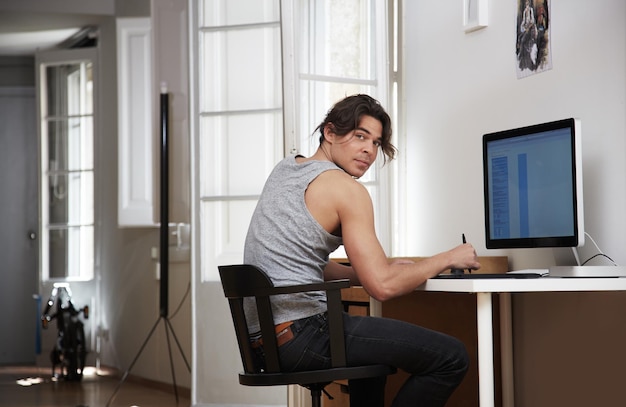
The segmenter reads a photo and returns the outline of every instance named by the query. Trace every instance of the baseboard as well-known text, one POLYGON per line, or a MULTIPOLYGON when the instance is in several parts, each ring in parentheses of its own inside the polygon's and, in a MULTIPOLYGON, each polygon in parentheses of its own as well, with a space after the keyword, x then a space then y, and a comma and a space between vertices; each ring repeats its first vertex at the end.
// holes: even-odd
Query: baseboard
MULTIPOLYGON (((175 393, 173 384, 145 378, 129 373, 125 380, 131 382, 147 387, 173 394, 175 393)), ((101 365, 100 370, 103 375, 113 376, 121 380, 123 376, 123 372, 115 368, 101 365)), ((191 399, 191 391, 189 388, 177 385, 176 389, 179 396, 187 399, 191 399)))

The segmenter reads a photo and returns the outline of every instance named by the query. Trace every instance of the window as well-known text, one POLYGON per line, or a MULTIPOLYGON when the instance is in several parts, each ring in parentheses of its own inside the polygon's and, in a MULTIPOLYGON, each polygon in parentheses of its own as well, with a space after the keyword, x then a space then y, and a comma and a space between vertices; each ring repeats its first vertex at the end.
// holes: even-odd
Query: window
MULTIPOLYGON (((267 176, 278 161, 290 153, 312 154, 318 146, 318 137, 310 134, 334 102, 349 94, 368 93, 379 100, 391 114, 388 19, 387 0, 306 0, 292 1, 270 0, 197 0, 192 3, 193 28, 192 45, 195 57, 192 89, 197 89, 192 111, 192 127, 195 175, 193 183, 196 223, 199 233, 201 281, 217 281, 217 264, 241 263, 244 241, 249 221, 267 176)), ((391 184, 391 165, 382 166, 381 160, 361 180, 371 193, 377 215, 377 233, 386 250, 390 249, 392 223, 388 219, 391 184)))
POLYGON ((278 0, 198 0, 192 13, 196 18, 197 63, 191 64, 198 67, 197 76, 197 112, 196 118, 197 128, 194 152, 198 165, 195 188, 200 225, 202 281, 218 280, 217 264, 240 263, 249 220, 266 178, 273 167, 283 156, 282 94, 281 79, 280 17, 278 0))
POLYGON ((71 50, 37 55, 40 127, 41 165, 41 232, 42 276, 44 280, 88 280, 93 278, 94 268, 94 82, 95 51, 91 50, 71 50))
MULTIPOLYGON (((298 2, 282 1, 283 43, 286 47, 283 51, 284 56, 285 94, 294 103, 285 103, 284 113, 286 118, 286 150, 300 153, 307 156, 313 154, 319 145, 319 133, 311 134, 313 129, 322 121, 328 109, 336 102, 348 95, 365 93, 377 98, 393 118, 390 89, 388 33, 387 2, 378 0, 335 0, 331 1, 303 0, 298 2)), ((379 153, 379 160, 360 180, 367 188, 372 198, 376 215, 377 234, 387 253, 391 248, 391 224, 387 216, 390 198, 390 164, 382 167, 382 158, 379 153)), ((342 246, 333 256, 346 257, 342 246)))

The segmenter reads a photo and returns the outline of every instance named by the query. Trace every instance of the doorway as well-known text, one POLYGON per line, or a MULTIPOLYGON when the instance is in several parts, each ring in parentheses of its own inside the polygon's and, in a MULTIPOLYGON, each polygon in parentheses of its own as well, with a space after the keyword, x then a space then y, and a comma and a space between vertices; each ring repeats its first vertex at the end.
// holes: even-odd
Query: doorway
POLYGON ((0 191, 0 256, 2 263, 0 270, 0 280, 3 288, 0 294, 0 308, 3 312, 2 325, 4 326, 0 350, 0 365, 35 364, 37 351, 37 329, 39 322, 39 305, 34 296, 38 293, 38 265, 39 261, 38 232, 38 149, 36 125, 37 119, 34 87, 4 88, 0 87, 0 191))

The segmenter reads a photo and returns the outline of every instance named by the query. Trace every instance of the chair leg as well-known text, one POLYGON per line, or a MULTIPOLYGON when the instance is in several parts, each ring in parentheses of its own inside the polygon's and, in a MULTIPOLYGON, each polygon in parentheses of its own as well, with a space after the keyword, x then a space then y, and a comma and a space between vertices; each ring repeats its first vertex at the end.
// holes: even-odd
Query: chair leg
POLYGON ((322 393, 326 394, 328 396, 329 400, 333 400, 333 398, 324 388, 330 383, 316 383, 314 384, 303 386, 310 390, 312 401, 312 407, 321 407, 321 403, 322 393))
POLYGON ((312 400, 312 407, 321 407, 321 390, 317 388, 312 388, 310 389, 312 400))

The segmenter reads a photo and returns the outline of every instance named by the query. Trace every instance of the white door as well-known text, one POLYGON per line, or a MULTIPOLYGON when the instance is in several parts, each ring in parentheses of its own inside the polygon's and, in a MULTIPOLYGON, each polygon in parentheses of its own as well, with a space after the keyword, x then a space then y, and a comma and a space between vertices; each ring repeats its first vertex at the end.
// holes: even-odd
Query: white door
POLYGON ((2 324, 5 328, 1 334, 0 365, 21 364, 34 364, 36 359, 37 343, 38 305, 32 296, 38 292, 38 265, 39 253, 37 232, 38 226, 37 140, 36 121, 35 92, 34 88, 0 88, 0 187, 2 191, 0 196, 0 252, 2 263, 0 270, 0 280, 2 284, 0 299, 0 309, 4 310, 2 324))

